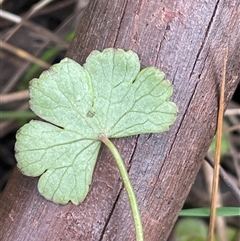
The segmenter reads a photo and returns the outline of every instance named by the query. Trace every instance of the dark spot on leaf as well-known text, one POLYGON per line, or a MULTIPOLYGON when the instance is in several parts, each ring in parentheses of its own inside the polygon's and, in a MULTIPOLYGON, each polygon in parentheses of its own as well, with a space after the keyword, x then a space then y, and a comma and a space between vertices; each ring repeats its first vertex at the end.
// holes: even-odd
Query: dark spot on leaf
POLYGON ((92 111, 88 111, 87 116, 87 117, 92 118, 95 114, 96 113, 92 111))

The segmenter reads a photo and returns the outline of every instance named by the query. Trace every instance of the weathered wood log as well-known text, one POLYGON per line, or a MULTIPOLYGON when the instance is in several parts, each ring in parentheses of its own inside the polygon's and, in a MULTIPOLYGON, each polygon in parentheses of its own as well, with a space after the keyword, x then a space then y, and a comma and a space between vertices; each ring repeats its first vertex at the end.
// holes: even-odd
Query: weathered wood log
MULTIPOLYGON (((93 49, 101 50, 108 47, 131 49, 138 53, 143 67, 153 65, 162 69, 174 86, 174 95, 172 99, 180 107, 176 123, 165 134, 143 135, 114 140, 128 167, 131 179, 136 192, 144 225, 146 241, 161 240, 166 240, 171 230, 196 176, 216 129, 216 119, 218 107, 219 87, 225 47, 229 46, 229 57, 227 66, 226 105, 229 101, 240 78, 240 37, 239 33, 240 21, 240 6, 238 0, 225 1, 221 0, 203 1, 156 1, 140 0, 136 1, 118 0, 93 0, 86 12, 73 41, 67 55, 82 64, 93 49)), ((79 207, 69 204, 65 206, 60 206, 46 200, 37 193, 37 178, 24 177, 19 171, 15 170, 0 200, 1 233, 0 237, 1 241, 46 240, 56 241, 63 240, 85 240, 89 241, 104 240, 135 240, 135 232, 127 197, 115 163, 109 151, 103 146, 98 159, 91 190, 86 199, 79 207)))

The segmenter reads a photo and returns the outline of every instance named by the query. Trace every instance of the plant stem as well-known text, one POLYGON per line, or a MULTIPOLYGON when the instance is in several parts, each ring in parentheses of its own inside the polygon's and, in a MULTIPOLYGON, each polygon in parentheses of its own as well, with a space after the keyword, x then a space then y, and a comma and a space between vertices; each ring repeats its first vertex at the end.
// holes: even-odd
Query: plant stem
POLYGON ((133 217, 136 233, 136 240, 139 241, 144 241, 144 239, 143 228, 139 209, 133 187, 129 178, 127 170, 119 152, 112 142, 103 134, 101 134, 99 138, 109 149, 114 157, 115 160, 117 165, 122 179, 127 193, 128 195, 130 205, 133 217))

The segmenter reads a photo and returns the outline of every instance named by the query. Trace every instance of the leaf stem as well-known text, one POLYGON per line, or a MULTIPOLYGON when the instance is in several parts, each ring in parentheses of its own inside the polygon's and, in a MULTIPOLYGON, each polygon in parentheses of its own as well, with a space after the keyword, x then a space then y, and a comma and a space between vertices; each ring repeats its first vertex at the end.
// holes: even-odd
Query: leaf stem
POLYGON ((109 149, 114 157, 115 160, 117 165, 122 179, 128 196, 131 209, 133 217, 136 233, 136 240, 139 241, 144 241, 144 239, 143 228, 139 209, 133 187, 129 178, 127 170, 120 154, 114 144, 103 134, 102 133, 99 137, 99 138, 109 149))

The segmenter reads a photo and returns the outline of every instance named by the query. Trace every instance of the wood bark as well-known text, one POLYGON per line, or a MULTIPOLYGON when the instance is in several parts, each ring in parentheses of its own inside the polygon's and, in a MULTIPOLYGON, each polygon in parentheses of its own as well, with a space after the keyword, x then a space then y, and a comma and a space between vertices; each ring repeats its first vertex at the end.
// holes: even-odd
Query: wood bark
MULTIPOLYGON (((182 206, 194 181, 216 129, 216 121, 218 106, 219 89, 225 48, 229 46, 229 55, 227 67, 225 101, 227 105, 240 79, 240 37, 239 33, 240 21, 240 5, 238 0, 184 1, 159 1, 139 0, 135 1, 119 0, 92 0, 84 15, 67 55, 83 64, 88 54, 94 49, 101 50, 108 47, 131 49, 136 52, 140 57, 142 67, 153 65, 162 69, 174 86, 174 94, 172 99, 178 106, 179 110, 176 122, 167 133, 159 134, 148 134, 114 140, 126 163, 138 200, 143 221, 146 241, 167 240, 175 221, 182 206)), ((110 152, 102 146, 95 169, 93 181, 87 198, 79 207, 71 204, 64 206, 57 205, 44 199, 37 191, 37 178, 24 177, 18 170, 14 171, 5 190, 0 199, 0 223, 1 231, 0 240, 5 241, 41 240, 51 241, 86 240, 90 241, 105 240, 135 240, 135 233, 131 214, 126 194, 116 166, 110 152)))

